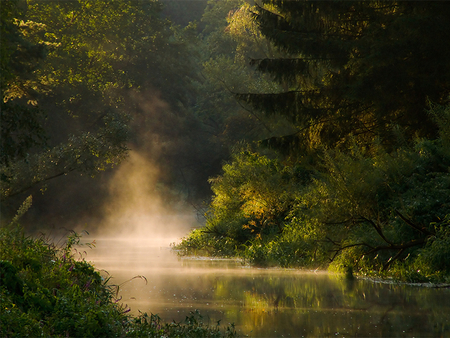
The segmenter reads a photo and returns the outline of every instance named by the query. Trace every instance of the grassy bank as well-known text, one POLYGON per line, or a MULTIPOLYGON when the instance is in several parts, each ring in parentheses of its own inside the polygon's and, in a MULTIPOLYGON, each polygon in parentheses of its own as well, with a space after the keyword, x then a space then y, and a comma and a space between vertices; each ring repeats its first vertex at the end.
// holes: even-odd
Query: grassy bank
POLYGON ((118 302, 116 288, 103 279, 93 266, 84 260, 74 247, 79 244, 80 236, 73 232, 64 244, 59 246, 44 238, 27 237, 19 227, 0 229, 0 257, 1 289, 0 337, 176 337, 235 337, 236 334, 232 326, 223 328, 204 325, 198 312, 194 313, 181 323, 163 323, 159 316, 145 313, 135 318, 128 314, 129 310, 118 302))

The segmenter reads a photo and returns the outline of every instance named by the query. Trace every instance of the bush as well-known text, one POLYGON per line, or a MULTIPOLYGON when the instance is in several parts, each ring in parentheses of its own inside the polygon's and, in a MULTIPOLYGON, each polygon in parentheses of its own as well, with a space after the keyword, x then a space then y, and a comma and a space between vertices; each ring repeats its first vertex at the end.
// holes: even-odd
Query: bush
POLYGON ((74 233, 68 238, 67 244, 63 247, 59 248, 42 238, 37 239, 26 237, 21 230, 9 231, 3 228, 0 234, 0 265, 3 283, 1 289, 4 307, 1 315, 2 327, 2 336, 8 337, 25 335, 24 330, 30 331, 30 335, 43 336, 72 336, 95 337, 115 336, 123 331, 124 309, 113 303, 113 293, 92 266, 83 260, 77 261, 72 254, 73 245, 78 244, 79 236, 74 233), (19 320, 20 325, 13 324, 19 320))

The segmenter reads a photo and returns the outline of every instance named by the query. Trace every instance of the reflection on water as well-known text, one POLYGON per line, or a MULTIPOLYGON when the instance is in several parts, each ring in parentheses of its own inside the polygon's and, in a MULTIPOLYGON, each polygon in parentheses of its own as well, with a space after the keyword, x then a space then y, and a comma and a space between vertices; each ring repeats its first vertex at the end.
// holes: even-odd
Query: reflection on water
POLYGON ((450 290, 380 284, 362 280, 348 281, 332 274, 275 269, 256 269, 245 267, 235 261, 200 259, 192 260, 180 259, 166 247, 147 246, 145 242, 108 240, 97 240, 97 247, 88 253, 87 260, 92 261, 97 268, 107 270, 113 277, 111 283, 119 284, 137 275, 145 275, 149 284, 137 278, 122 285, 120 291, 124 303, 131 307, 133 313, 145 312, 158 314, 166 321, 183 321, 190 312, 198 309, 206 322, 215 325, 219 320, 221 325, 233 322, 241 335, 255 337, 439 337, 450 336, 450 290))

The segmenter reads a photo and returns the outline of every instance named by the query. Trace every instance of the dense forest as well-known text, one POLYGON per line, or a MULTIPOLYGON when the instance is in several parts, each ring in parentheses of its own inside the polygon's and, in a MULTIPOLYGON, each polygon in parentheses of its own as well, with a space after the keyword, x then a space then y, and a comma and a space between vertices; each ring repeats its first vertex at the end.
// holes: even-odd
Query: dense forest
MULTIPOLYGON (((450 282, 450 25, 450 5, 441 1, 330 1, 234 0, 170 1, 143 0, 123 1, 97 0, 49 1, 1 0, 1 138, 0 171, 2 242, 29 240, 12 230, 22 226, 27 234, 85 224, 96 229, 111 198, 110 183, 127 173, 118 170, 138 154, 157 176, 146 189, 149 195, 157 194, 168 210, 184 206, 195 209, 203 218, 199 226, 174 247, 182 254, 239 257, 254 265, 325 269, 411 281, 450 282)), ((22 260, 14 266, 2 263, 2 273, 25 269, 28 263, 22 260)), ((11 260, 15 250, 2 250, 2 261, 11 260)), ((22 282, 12 277, 13 289, 22 282)))
POLYGON ((450 268, 450 221, 449 130, 450 124, 448 47, 450 7, 443 2, 263 1, 255 3, 223 1, 210 8, 216 11, 228 5, 227 23, 223 31, 234 46, 233 53, 215 53, 203 66, 212 70, 258 127, 255 138, 242 139, 232 147, 231 159, 223 165, 221 174, 209 179, 214 196, 207 212, 206 226, 194 231, 176 247, 184 254, 193 254, 241 257, 253 264, 267 266, 326 268, 364 275, 379 275, 409 281, 448 281, 450 268), (233 71, 238 70, 246 77, 237 83, 233 71), (211 66, 229 70, 223 74, 211 66))
POLYGON ((261 77, 256 88, 230 88, 239 103, 264 121, 267 133, 258 133, 258 142, 241 142, 233 148, 231 160, 223 166, 221 175, 210 179, 214 195, 207 216, 207 226, 193 232, 177 246, 186 254, 239 256, 256 265, 294 267, 329 267, 336 270, 372 275, 377 274, 410 281, 448 281, 450 251, 449 180, 449 68, 446 61, 450 52, 445 41, 449 38, 450 8, 445 2, 366 2, 262 1, 254 6, 244 3, 229 12, 227 31, 236 43, 235 65, 241 60, 250 65, 261 77))

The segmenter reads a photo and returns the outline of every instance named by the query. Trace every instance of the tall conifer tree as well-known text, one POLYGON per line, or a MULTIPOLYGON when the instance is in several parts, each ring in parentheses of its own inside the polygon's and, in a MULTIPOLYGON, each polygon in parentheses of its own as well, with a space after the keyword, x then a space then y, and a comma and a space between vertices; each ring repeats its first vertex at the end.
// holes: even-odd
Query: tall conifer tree
POLYGON ((317 143, 333 146, 344 142, 351 134, 363 142, 371 142, 376 136, 387 144, 392 144, 394 126, 401 126, 407 138, 416 136, 435 137, 436 129, 426 112, 427 102, 446 103, 450 90, 450 7, 446 2, 392 1, 297 1, 263 0, 262 5, 255 8, 254 18, 264 35, 280 50, 289 54, 290 58, 264 59, 251 60, 258 70, 273 75, 275 79, 284 84, 285 92, 260 94, 242 93, 237 95, 239 99, 268 114, 279 114, 287 117, 297 126, 298 134, 265 140, 273 145, 288 147, 317 143))

